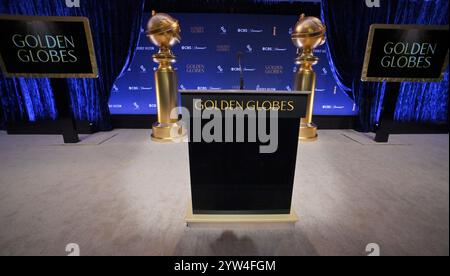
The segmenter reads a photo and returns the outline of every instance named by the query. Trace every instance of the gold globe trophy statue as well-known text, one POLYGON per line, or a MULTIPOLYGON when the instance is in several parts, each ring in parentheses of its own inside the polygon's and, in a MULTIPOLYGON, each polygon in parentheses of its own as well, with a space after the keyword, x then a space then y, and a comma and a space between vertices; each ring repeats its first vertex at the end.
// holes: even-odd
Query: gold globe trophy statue
POLYGON ((180 26, 177 20, 166 14, 153 11, 152 16, 147 25, 147 36, 152 43, 160 48, 158 53, 152 56, 154 61, 159 64, 158 68, 155 73, 155 81, 157 101, 157 121, 152 127, 152 140, 159 142, 170 142, 185 136, 185 131, 178 119, 171 119, 170 114, 177 106, 177 100, 178 88, 176 72, 173 70, 172 65, 176 60, 170 48, 175 44, 180 42, 180 26))
POLYGON ((316 79, 316 75, 311 66, 316 65, 319 59, 313 54, 313 50, 319 46, 324 44, 326 39, 325 34, 326 28, 318 18, 314 17, 306 17, 303 13, 293 30, 292 37, 293 44, 298 48, 298 56, 296 59, 296 64, 300 65, 299 70, 296 72, 294 88, 298 91, 310 91, 311 93, 308 99, 306 114, 306 118, 302 118, 301 123, 299 139, 303 141, 313 141, 317 140, 317 126, 313 124, 312 120, 316 79))

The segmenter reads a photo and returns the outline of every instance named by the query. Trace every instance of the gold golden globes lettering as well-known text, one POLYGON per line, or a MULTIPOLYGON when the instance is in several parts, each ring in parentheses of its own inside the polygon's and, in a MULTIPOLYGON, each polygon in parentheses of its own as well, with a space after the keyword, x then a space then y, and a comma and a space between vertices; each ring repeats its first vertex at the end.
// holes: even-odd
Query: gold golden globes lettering
POLYGON ((384 46, 384 52, 385 56, 381 60, 381 66, 385 68, 409 68, 426 69, 431 67, 431 63, 432 57, 436 52, 437 44, 423 43, 406 43, 400 42, 396 43, 392 42, 387 42, 384 46))
POLYGON ((14 34, 11 39, 13 43, 17 48, 17 58, 23 63, 76 63, 78 60, 75 50, 75 41, 73 36, 57 35, 30 35, 14 34))
POLYGON ((160 48, 159 52, 153 56, 154 61, 159 64, 158 68, 155 72, 155 81, 157 101, 158 117, 158 121, 152 126, 152 140, 159 142, 171 142, 184 136, 186 133, 180 122, 171 113, 176 110, 177 104, 177 97, 178 91, 177 76, 172 66, 176 58, 173 54, 170 48, 181 40, 180 35, 180 26, 177 20, 166 14, 153 12, 151 17, 147 25, 147 36, 152 43, 160 48))
POLYGON ((290 112, 294 111, 295 107, 294 101, 267 101, 251 100, 247 101, 233 100, 206 100, 204 101, 197 101, 194 106, 198 110, 211 110, 215 109, 224 110, 237 110, 235 109, 244 110, 255 110, 259 111, 263 110, 270 111, 268 110, 279 111, 285 111, 290 112))

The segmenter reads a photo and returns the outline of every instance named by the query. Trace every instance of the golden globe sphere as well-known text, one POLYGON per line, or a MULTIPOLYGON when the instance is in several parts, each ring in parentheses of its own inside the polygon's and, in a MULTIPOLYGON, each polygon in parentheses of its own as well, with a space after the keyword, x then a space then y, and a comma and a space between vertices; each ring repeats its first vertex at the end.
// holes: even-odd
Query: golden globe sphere
POLYGON ((147 36, 153 44, 159 47, 164 48, 169 48, 175 44, 180 42, 180 26, 178 21, 169 15, 164 13, 157 13, 152 16, 147 25, 147 36))
POLYGON ((326 39, 325 37, 326 29, 325 27, 319 19, 315 17, 305 17, 303 13, 299 20, 296 24, 293 30, 291 38, 294 44, 297 48, 309 49, 313 49, 319 46, 324 44, 326 39))

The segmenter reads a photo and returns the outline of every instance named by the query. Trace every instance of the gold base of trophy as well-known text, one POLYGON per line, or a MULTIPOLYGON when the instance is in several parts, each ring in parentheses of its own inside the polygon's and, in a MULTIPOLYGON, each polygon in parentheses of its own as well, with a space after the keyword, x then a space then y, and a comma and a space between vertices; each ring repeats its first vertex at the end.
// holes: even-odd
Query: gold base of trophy
POLYGON ((156 142, 165 143, 170 142, 168 143, 184 138, 186 135, 186 129, 178 122, 176 123, 164 124, 156 122, 152 127, 152 132, 151 137, 152 141, 156 142))
POLYGON ((313 124, 304 124, 302 123, 300 127, 300 131, 299 138, 300 141, 309 142, 317 141, 318 137, 317 130, 317 126, 313 124))

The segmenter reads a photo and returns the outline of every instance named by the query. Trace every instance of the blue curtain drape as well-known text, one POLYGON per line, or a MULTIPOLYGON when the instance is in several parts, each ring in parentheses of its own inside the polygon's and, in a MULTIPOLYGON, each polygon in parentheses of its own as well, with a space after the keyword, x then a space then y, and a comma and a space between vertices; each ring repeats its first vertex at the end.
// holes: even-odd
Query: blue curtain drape
MULTIPOLYGON (((108 104, 111 88, 116 78, 121 75, 131 62, 139 37, 141 23, 145 0, 98 0, 80 1, 80 7, 68 8, 63 0, 0 0, 0 14, 34 15, 51 16, 84 16, 89 18, 99 70, 99 79, 67 79, 71 95, 74 114, 78 120, 89 120, 101 130, 111 130, 110 116, 108 104)), ((24 120, 31 121, 46 119, 55 119, 57 115, 53 100, 53 94, 49 80, 44 78, 36 79, 15 78, 7 79, 0 72, 0 97, 2 108, 0 116, 0 127, 5 125, 5 121, 12 122, 24 120)))
MULTIPOLYGON (((414 122, 444 122, 448 121, 448 71, 448 67, 443 81, 439 83, 403 83, 401 87, 395 117, 397 121, 414 122)), ((447 25, 449 22, 448 14, 449 10, 449 0, 443 0, 423 1, 399 0, 396 15, 393 23, 398 24, 404 24, 447 25)))
MULTIPOLYGON (((322 0, 322 18, 327 28, 327 49, 329 62, 332 68, 332 72, 338 84, 355 102, 359 109, 359 130, 364 131, 370 131, 374 129, 380 116, 382 102, 388 83, 364 82, 360 81, 369 28, 371 24, 379 23, 390 24, 432 24, 443 25, 448 24, 448 0, 435 0, 431 1, 415 0, 381 0, 379 8, 367 8, 365 1, 357 0, 338 1, 334 0, 322 0)), ((444 81, 440 83, 425 84, 419 83, 403 83, 396 110, 396 117, 398 121, 446 122, 448 118, 448 72, 444 81)))

